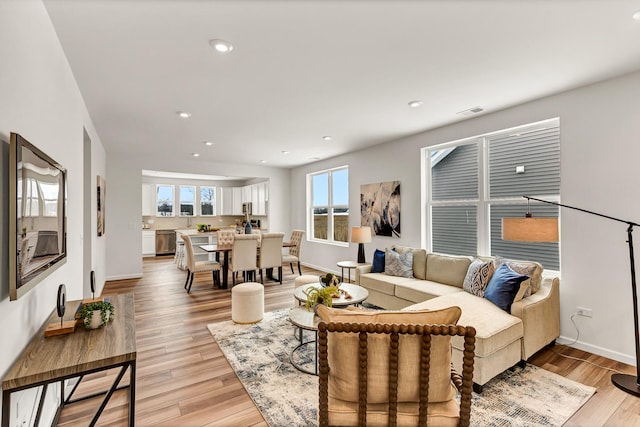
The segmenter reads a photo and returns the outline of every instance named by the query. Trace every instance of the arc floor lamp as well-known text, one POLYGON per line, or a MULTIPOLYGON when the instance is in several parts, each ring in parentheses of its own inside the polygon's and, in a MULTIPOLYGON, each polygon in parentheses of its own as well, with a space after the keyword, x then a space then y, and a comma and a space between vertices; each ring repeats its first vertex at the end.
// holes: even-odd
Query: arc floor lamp
MULTIPOLYGON (((637 292, 633 242, 632 237, 633 228, 640 225, 634 222, 621 219, 583 209, 527 196, 522 196, 527 199, 527 203, 532 200, 557 206, 572 209, 627 224, 627 239, 630 261, 631 280, 634 320, 636 363, 636 376, 625 374, 613 374, 611 378, 614 385, 627 393, 640 397, 640 343, 638 317, 637 292)), ((534 218, 528 210, 525 218, 502 218, 502 232, 503 240, 510 240, 534 242, 558 242, 558 223, 557 218, 534 218)))

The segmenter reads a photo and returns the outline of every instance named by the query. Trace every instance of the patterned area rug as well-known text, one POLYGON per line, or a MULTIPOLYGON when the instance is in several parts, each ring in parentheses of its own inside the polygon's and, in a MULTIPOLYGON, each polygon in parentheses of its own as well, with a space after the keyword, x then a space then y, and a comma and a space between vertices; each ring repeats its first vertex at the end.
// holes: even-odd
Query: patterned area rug
MULTIPOLYGON (((290 353, 299 343, 288 318, 288 309, 265 313, 264 321, 253 325, 239 325, 229 321, 207 325, 209 329, 245 388, 271 427, 292 426, 316 426, 318 395, 317 377, 300 372, 290 362, 290 353)), ((481 395, 473 394, 471 426, 561 426, 595 393, 595 389, 575 382, 532 365, 528 365, 524 369, 518 368, 507 371, 486 384, 481 395)), ((311 344, 307 353, 301 352, 295 362, 308 368, 313 367, 312 353, 315 347, 311 344)), ((307 340, 312 338, 310 333, 303 338, 307 340)))

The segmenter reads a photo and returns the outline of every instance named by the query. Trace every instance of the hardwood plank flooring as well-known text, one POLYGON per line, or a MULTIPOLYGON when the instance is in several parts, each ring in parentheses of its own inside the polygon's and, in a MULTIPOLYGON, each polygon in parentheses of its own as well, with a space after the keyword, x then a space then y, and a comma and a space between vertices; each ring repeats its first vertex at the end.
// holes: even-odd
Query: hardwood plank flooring
MULTIPOLYGON (((231 319, 231 291, 213 289, 211 274, 203 273, 196 276, 190 295, 183 288, 186 273, 176 268, 172 257, 145 258, 143 265, 144 278, 107 282, 102 295, 133 292, 135 296, 137 351, 136 426, 266 426, 265 422, 206 328, 207 324, 231 319)), ((531 363, 581 383, 597 387, 597 393, 568 421, 567 426, 640 426, 640 399, 620 391, 611 384, 609 371, 594 364, 632 374, 636 373, 634 367, 565 346, 558 345, 543 350, 531 359, 531 363), (592 363, 562 357, 558 353, 587 360, 592 363)), ((293 306, 293 282, 296 276, 288 267, 283 268, 284 276, 283 284, 265 280, 265 310, 270 311, 293 306)), ((59 426, 87 426, 101 399, 91 399, 65 407, 61 416, 59 426)), ((127 426, 127 401, 126 390, 115 393, 99 421, 100 426, 127 426)), ((82 382, 77 392, 78 396, 105 389, 111 382, 116 374, 95 374, 82 382)), ((320 274, 321 272, 303 267, 303 274, 320 274)))

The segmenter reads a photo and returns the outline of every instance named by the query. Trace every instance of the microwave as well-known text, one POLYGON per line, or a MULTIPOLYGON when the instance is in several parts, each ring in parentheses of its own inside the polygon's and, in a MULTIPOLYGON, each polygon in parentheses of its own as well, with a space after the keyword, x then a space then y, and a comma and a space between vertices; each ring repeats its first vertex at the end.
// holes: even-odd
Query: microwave
POLYGON ((252 213, 252 204, 251 202, 247 202, 242 204, 242 213, 245 215, 251 215, 252 213))

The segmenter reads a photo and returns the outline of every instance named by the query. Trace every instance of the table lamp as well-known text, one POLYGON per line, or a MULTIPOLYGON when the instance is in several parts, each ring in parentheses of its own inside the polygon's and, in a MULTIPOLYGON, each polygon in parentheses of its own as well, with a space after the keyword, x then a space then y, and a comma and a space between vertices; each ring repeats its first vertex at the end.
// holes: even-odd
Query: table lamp
POLYGON ((367 226, 363 226, 361 227, 352 227, 351 236, 351 242, 358 243, 358 254, 357 263, 365 263, 364 243, 370 243, 372 240, 371 232, 371 228, 367 226))

